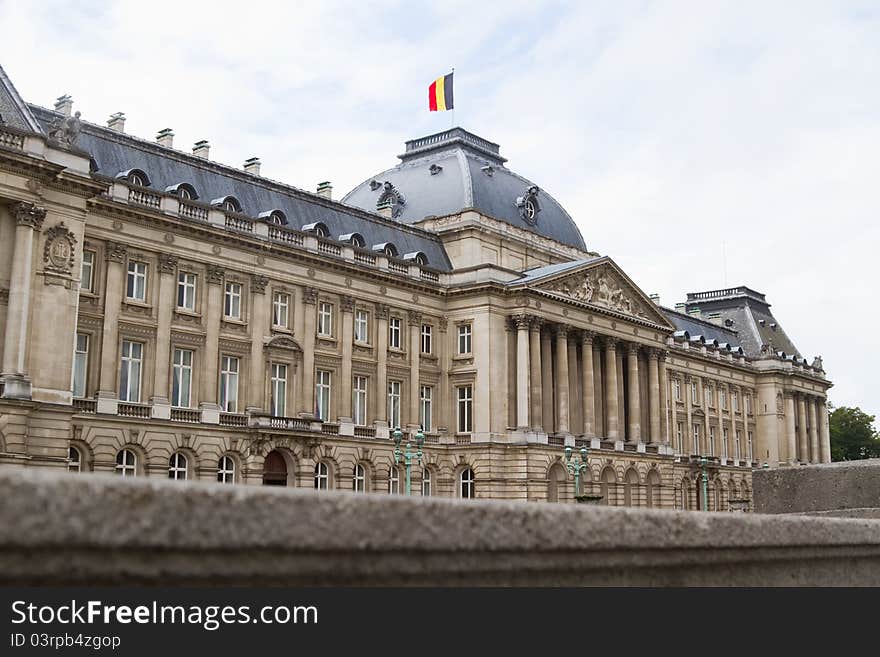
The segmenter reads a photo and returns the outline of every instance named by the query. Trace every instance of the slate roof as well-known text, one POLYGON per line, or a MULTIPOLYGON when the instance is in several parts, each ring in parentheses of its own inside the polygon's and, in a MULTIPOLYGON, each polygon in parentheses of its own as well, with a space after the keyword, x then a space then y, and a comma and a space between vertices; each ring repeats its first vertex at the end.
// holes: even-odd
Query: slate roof
POLYGON ((483 214, 576 248, 586 250, 582 235, 570 216, 552 196, 539 187, 537 199, 540 208, 535 225, 528 223, 521 215, 516 202, 534 183, 505 167, 497 145, 459 128, 406 142, 407 151, 400 157, 401 163, 366 180, 343 197, 343 203, 368 210, 374 210, 384 188, 370 184, 390 182, 404 197, 405 203, 396 219, 404 223, 415 223, 427 217, 448 215, 472 208, 483 214))
POLYGON ((752 356, 742 344, 737 332, 714 324, 676 311, 665 307, 658 308, 675 327, 677 331, 686 330, 691 337, 702 336, 707 340, 716 340, 720 343, 727 343, 734 347, 742 346, 748 356, 752 356))
MULTIPOLYGON (((332 238, 356 232, 363 235, 368 245, 390 242, 396 246, 399 253, 421 252, 426 255, 429 267, 444 271, 451 271, 451 264, 439 237, 416 227, 405 226, 377 215, 355 209, 291 186, 247 173, 243 171, 89 123, 83 122, 77 146, 90 154, 93 160, 93 173, 111 178, 134 168, 143 170, 149 178, 151 188, 160 191, 180 183, 188 183, 194 187, 200 201, 208 203, 212 200, 232 195, 240 202, 243 212, 253 218, 266 211, 278 209, 285 213, 290 227, 299 229, 308 224, 322 222, 326 225, 332 238)), ((31 110, 44 126, 52 122, 60 114, 32 105, 31 110)))
POLYGON ((508 286, 530 284, 563 272, 574 269, 580 266, 599 259, 598 257, 584 259, 553 264, 524 271, 522 277, 509 282, 508 286))
POLYGON ((22 99, 2 67, 0 65, 0 124, 23 131, 38 134, 42 132, 40 124, 34 118, 27 105, 22 99))

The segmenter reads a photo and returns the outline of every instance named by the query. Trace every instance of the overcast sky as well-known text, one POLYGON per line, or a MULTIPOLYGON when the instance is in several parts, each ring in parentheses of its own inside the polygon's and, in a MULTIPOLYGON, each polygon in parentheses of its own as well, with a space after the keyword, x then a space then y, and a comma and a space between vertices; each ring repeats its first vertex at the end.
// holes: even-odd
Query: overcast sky
POLYGON ((0 61, 26 100, 49 107, 63 93, 71 94, 84 119, 102 124, 112 112, 125 111, 127 132, 151 139, 161 128, 173 127, 179 149, 209 139, 212 159, 239 167, 251 155, 262 158, 264 175, 313 191, 318 181, 332 180, 336 197, 397 162, 404 140, 448 128, 451 114, 427 112, 427 84, 455 66, 455 123, 500 144, 509 166, 557 198, 579 224, 589 248, 612 257, 647 293, 658 292, 666 306, 684 300, 686 292, 744 284, 766 293, 776 317, 805 357, 821 354, 834 385, 829 396, 835 405, 856 405, 880 417, 880 365, 876 335, 880 312, 880 200, 880 5, 876 2, 474 2, 209 2, 25 2, 0 0, 0 61))

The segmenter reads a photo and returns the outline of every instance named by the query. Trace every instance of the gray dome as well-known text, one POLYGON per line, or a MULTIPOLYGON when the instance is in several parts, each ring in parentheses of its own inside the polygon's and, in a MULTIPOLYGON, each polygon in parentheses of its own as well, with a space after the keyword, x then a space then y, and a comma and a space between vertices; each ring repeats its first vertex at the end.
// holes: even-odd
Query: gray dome
POLYGON ((406 142, 406 152, 399 156, 401 164, 369 179, 356 187, 342 199, 343 203, 373 212, 386 203, 391 205, 393 218, 403 223, 415 223, 427 217, 453 214, 471 208, 483 214, 582 250, 587 250, 582 235, 570 216, 555 199, 538 186, 504 166, 505 159, 499 155, 499 146, 459 128, 454 129, 406 142))

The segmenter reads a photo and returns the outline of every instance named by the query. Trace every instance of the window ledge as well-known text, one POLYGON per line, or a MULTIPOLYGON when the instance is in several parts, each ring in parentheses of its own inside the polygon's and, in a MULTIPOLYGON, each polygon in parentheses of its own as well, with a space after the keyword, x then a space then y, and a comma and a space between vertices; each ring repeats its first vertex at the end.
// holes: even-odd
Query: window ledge
POLYGON ((189 317, 197 318, 201 318, 201 313, 191 310, 179 307, 175 307, 174 314, 189 317))
POLYGON ((454 355, 452 359, 452 360, 457 361, 468 360, 473 358, 473 354, 474 353, 470 352, 469 353, 459 354, 454 355))
POLYGON ((271 333, 278 333, 288 335, 293 335, 294 331, 289 328, 281 326, 271 326, 271 333))
POLYGON ((151 304, 141 300, 130 298, 123 298, 123 304, 143 308, 151 308, 151 304))
POLYGON ((247 326, 247 321, 231 317, 223 317, 222 320, 224 323, 241 326, 247 326))

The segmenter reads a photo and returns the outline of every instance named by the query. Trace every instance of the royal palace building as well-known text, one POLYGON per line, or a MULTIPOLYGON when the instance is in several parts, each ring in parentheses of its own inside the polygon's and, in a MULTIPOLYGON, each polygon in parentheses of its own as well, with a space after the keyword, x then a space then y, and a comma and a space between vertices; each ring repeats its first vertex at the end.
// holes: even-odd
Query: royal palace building
POLYGON ((211 161, 205 140, 186 152, 176 149, 169 128, 150 141, 125 134, 123 114, 113 114, 106 127, 82 121, 66 95, 50 110, 25 103, 0 70, 0 464, 246 484, 403 493, 409 470, 413 495, 546 501, 589 499, 612 505, 721 510, 749 510, 752 468, 830 462, 826 379, 821 358, 805 359, 776 320, 764 295, 746 286, 690 294, 672 309, 645 293, 609 258, 588 249, 573 219, 544 189, 508 169, 498 145, 459 128, 408 141, 398 165, 372 176, 337 201, 328 182, 312 193, 263 177, 256 157, 235 168, 211 161), (401 454, 425 442, 411 469, 395 457, 396 433, 401 454))

